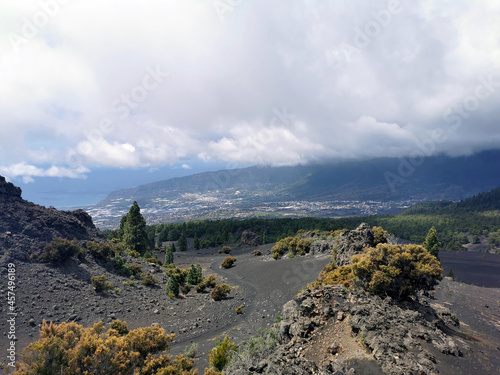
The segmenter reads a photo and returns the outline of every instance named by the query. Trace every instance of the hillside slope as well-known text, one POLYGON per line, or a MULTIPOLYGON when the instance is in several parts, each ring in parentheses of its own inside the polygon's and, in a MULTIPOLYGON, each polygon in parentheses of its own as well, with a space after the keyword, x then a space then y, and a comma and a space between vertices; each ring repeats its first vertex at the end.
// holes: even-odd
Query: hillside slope
POLYGON ((95 240, 105 239, 100 232, 94 225, 90 216, 84 210, 68 211, 59 211, 53 208, 47 208, 24 200, 21 196, 22 190, 11 183, 7 183, 4 177, 0 176, 0 256, 5 259, 9 255, 14 258, 21 259, 27 259, 30 254, 40 252, 46 244, 54 238, 59 237, 71 239, 75 238, 80 241, 95 240))
POLYGON ((472 156, 454 158, 443 156, 428 157, 420 161, 419 166, 412 166, 408 160, 385 158, 291 167, 253 167, 196 174, 191 176, 176 178, 113 192, 102 202, 87 209, 102 228, 115 227, 132 202, 136 200, 144 210, 144 214, 149 223, 154 223, 206 219, 239 217, 243 214, 250 213, 278 216, 347 216, 383 213, 394 213, 406 205, 420 201, 435 200, 459 200, 500 186, 500 151, 495 150, 480 153, 472 156), (321 202, 338 202, 327 207, 321 207, 321 202), (342 202, 362 202, 359 206, 342 204, 342 202), (309 207, 306 202, 313 202, 320 206, 309 207), (366 202, 373 202, 372 206, 367 210, 366 202), (296 202, 304 202, 294 208, 296 202))

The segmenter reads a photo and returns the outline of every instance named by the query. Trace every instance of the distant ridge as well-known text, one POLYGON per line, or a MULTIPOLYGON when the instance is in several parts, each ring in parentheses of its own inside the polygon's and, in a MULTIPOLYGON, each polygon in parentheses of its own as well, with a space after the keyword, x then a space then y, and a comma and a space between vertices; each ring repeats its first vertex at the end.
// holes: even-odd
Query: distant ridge
POLYGON ((479 212, 500 210, 500 187, 490 191, 473 196, 458 202, 446 201, 428 202, 417 204, 401 212, 401 214, 455 214, 467 212, 479 212))
POLYGON ((102 203, 119 198, 148 199, 160 197, 172 198, 185 193, 200 193, 225 190, 231 188, 258 189, 262 193, 268 195, 274 192, 278 200, 283 198, 311 200, 340 199, 397 199, 418 198, 431 200, 444 199, 459 200, 500 186, 500 149, 482 152, 468 157, 457 157, 437 156, 426 158, 421 166, 415 166, 412 173, 400 175, 402 159, 386 158, 357 161, 350 161, 327 164, 289 167, 265 167, 257 166, 245 168, 201 173, 184 177, 179 177, 112 192, 102 203), (387 180, 387 174, 395 174, 399 179, 394 182, 387 180))
POLYGON ((170 179, 113 192, 97 205, 87 208, 100 227, 116 227, 120 218, 135 199, 140 205, 148 222, 153 223, 222 218, 241 217, 255 212, 259 215, 286 216, 345 216, 400 212, 402 208, 424 201, 446 200, 457 201, 500 186, 500 150, 490 150, 466 157, 433 156, 419 160, 418 165, 410 159, 385 158, 285 167, 267 167, 257 166, 245 168, 201 173, 189 176, 170 179), (361 203, 356 207, 343 206, 342 202, 374 202, 367 210, 361 203), (294 202, 312 202, 316 205, 311 212, 305 212, 308 208, 306 203, 301 205, 294 202), (326 209, 320 208, 322 202, 341 202, 326 209), (274 208, 278 207, 296 207, 288 210, 274 208))

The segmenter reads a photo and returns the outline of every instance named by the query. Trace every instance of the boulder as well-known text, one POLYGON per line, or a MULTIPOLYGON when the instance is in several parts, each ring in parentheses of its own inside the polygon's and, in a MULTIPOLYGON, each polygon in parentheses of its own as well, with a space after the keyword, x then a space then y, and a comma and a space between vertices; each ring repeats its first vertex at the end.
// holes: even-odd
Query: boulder
POLYGON ((258 246, 262 244, 261 238, 251 230, 246 230, 242 232, 240 244, 242 245, 251 246, 258 246))
POLYGON ((351 259, 353 255, 363 253, 363 249, 366 247, 370 247, 374 246, 374 237, 373 232, 369 225, 363 222, 359 227, 354 230, 348 230, 340 235, 339 242, 337 248, 336 265, 341 266, 351 264, 351 259))

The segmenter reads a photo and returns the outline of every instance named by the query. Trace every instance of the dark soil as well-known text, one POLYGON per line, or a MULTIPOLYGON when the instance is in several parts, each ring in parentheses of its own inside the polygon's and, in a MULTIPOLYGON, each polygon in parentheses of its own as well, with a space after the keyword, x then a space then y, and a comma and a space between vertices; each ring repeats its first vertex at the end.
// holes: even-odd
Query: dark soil
MULTIPOLYGON (((180 353, 193 342, 198 345, 196 364, 201 373, 208 364, 208 351, 215 346, 215 340, 222 339, 227 333, 233 341, 239 342, 247 338, 259 328, 272 324, 284 303, 290 299, 309 282, 313 281, 330 258, 324 255, 317 258, 312 256, 276 261, 264 256, 256 257, 250 253, 257 247, 243 247, 232 251, 231 255, 238 259, 231 269, 221 269, 220 264, 227 254, 218 254, 216 249, 197 251, 178 252, 174 254, 176 265, 184 268, 198 263, 202 266, 204 276, 215 273, 218 283, 224 282, 230 285, 232 291, 226 300, 215 302, 208 293, 196 293, 193 288, 187 295, 172 299, 166 295, 165 286, 168 279, 162 267, 131 258, 127 259, 129 263, 136 262, 142 266, 143 272, 151 272, 158 281, 158 286, 143 286, 139 279, 131 286, 122 284, 131 279, 114 274, 112 269, 95 261, 89 254, 83 262, 72 258, 65 264, 57 267, 33 262, 14 261, 16 268, 16 331, 18 356, 23 348, 39 337, 39 329, 43 320, 56 322, 75 321, 86 327, 98 321, 109 323, 115 319, 126 321, 131 329, 158 323, 168 333, 176 333, 176 339, 171 345, 172 354, 180 353), (105 274, 119 291, 112 289, 107 292, 96 293, 90 283, 90 276, 105 274), (235 309, 243 305, 243 315, 236 314, 235 309)), ((7 262, 1 266, 2 293, 1 297, 0 325, 4 339, 0 340, 0 351, 5 354, 8 348, 7 331, 7 262)), ((272 245, 265 245, 258 247, 264 255, 272 245)), ((0 365, 7 363, 6 356, 1 356, 0 365)))
MULTIPOLYGON (((208 351, 227 334, 232 341, 240 342, 255 334, 258 328, 272 326, 283 305, 301 289, 316 278, 320 271, 331 259, 330 255, 312 255, 275 261, 268 256, 254 256, 250 253, 257 248, 265 255, 272 245, 233 248, 231 255, 237 258, 235 265, 228 270, 218 267, 227 254, 218 254, 216 249, 175 253, 175 263, 183 268, 198 263, 202 265, 204 275, 216 274, 218 283, 227 282, 232 289, 228 299, 218 302, 212 300, 209 293, 199 294, 193 290, 185 296, 171 299, 165 294, 166 277, 163 269, 155 265, 129 259, 142 265, 143 271, 152 273, 158 281, 158 287, 146 287, 138 279, 133 287, 122 283, 130 278, 118 276, 89 256, 83 262, 73 258, 64 266, 54 267, 45 264, 16 260, 16 306, 18 314, 16 320, 17 350, 19 355, 22 348, 38 338, 38 330, 43 319, 59 322, 74 320, 86 327, 100 320, 108 324, 114 319, 126 321, 132 329, 157 323, 168 332, 176 333, 176 339, 171 346, 172 354, 180 353, 192 343, 197 344, 196 366, 202 371, 208 362, 208 351), (96 293, 90 283, 90 276, 104 274, 121 291, 117 292, 96 293), (243 305, 243 315, 237 315, 234 309, 243 305)), ((435 295, 428 301, 437 309, 448 307, 462 323, 459 331, 449 333, 470 349, 461 357, 453 357, 435 353, 441 374, 500 374, 500 289, 479 287, 445 279, 436 289, 435 295)), ((496 285, 500 271, 500 256, 466 253, 440 253, 446 271, 451 265, 456 276, 475 284, 496 285), (460 256, 468 257, 464 261, 460 256)), ((1 269, 2 290, 0 327, 3 332, 0 349, 3 354, 7 351, 7 269, 4 262, 1 269)), ((345 343, 344 358, 370 362, 360 347, 351 340, 345 343), (353 347, 354 358, 346 349, 353 347)), ((306 354, 314 359, 315 350, 313 345, 306 354)), ((335 328, 333 335, 341 335, 341 328, 335 328)), ((4 365, 7 359, 4 355, 0 360, 4 365)), ((321 339, 328 336, 326 330, 321 339)))

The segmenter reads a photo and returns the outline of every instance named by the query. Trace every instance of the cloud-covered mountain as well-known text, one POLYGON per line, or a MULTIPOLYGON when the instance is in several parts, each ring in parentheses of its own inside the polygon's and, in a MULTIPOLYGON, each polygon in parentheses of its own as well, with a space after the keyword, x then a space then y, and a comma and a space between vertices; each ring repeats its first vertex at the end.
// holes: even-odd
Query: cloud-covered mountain
MULTIPOLYGON (((276 213, 281 204, 288 206, 293 202, 380 202, 370 213, 393 211, 398 206, 397 202, 414 202, 430 200, 458 200, 500 186, 500 150, 492 150, 466 157, 435 156, 420 160, 418 165, 410 159, 385 158, 357 161, 290 167, 253 167, 202 173, 139 186, 113 192, 102 202, 89 210, 100 225, 105 218, 106 225, 112 222, 115 226, 134 199, 138 201, 150 222, 223 217, 240 217, 244 214, 255 214, 263 211, 276 213)), ((295 210, 302 215, 325 216, 362 214, 367 212, 360 209, 349 208, 347 204, 336 213, 335 209, 311 212, 307 209, 295 210)))

